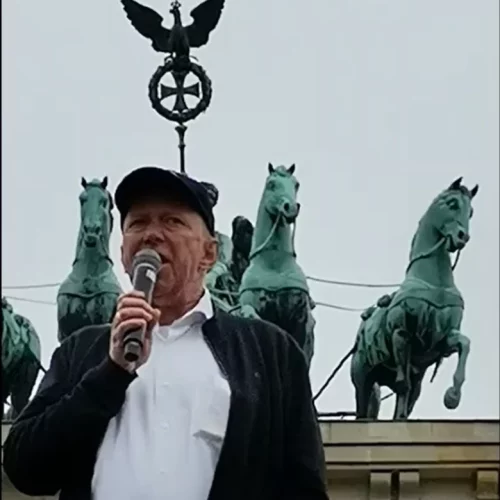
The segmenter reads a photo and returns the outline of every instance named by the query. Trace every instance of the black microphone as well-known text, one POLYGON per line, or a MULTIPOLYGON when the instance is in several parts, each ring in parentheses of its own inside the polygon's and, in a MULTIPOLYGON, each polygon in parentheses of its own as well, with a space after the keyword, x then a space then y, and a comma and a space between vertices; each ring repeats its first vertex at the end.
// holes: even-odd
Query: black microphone
MULTIPOLYGON (((135 255, 132 265, 132 283, 135 290, 145 293, 145 299, 150 305, 158 273, 162 263, 159 254, 155 251, 151 249, 143 249, 135 255)), ((137 361, 143 348, 143 337, 145 333, 143 329, 138 329, 125 333, 123 341, 125 361, 132 362, 137 361)))

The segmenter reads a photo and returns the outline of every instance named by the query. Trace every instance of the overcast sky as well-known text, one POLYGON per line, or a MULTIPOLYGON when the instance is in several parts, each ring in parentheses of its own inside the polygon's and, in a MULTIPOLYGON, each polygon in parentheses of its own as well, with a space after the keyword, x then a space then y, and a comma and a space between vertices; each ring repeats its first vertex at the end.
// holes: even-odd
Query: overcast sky
MULTIPOLYGON (((413 418, 488 418, 499 417, 499 0, 317 0, 310 2, 283 0, 227 0, 222 19, 208 46, 195 52, 213 80, 214 92, 210 109, 190 126, 187 135, 187 169, 192 175, 215 183, 221 191, 216 213, 218 229, 228 233, 233 216, 241 213, 254 221, 269 161, 277 165, 296 163, 302 207, 296 235, 299 261, 308 275, 348 281, 391 283, 401 280, 408 261, 409 244, 417 223, 434 196, 460 175, 468 185, 481 184, 471 225, 471 239, 456 270, 456 281, 466 301, 463 332, 471 338, 472 347, 461 407, 450 413, 441 402, 456 365, 456 357, 446 360, 432 386, 427 380, 413 418)), ((2 285, 61 282, 71 270, 79 224, 80 178, 109 177, 112 192, 122 176, 143 163, 178 168, 177 138, 172 126, 153 111, 146 95, 149 78, 163 59, 130 25, 118 0, 89 0, 85 2, 9 0, 3 1, 2 105, 2 285)), ((311 372, 312 387, 316 390, 353 343, 359 323, 359 314, 317 307, 316 353, 311 372)), ((45 366, 57 344, 56 306, 12 301, 16 311, 30 317, 41 337, 45 366)), ((385 291, 310 284, 315 300, 353 307, 369 306, 385 291)), ((318 402, 320 411, 351 410, 355 405, 347 365, 318 402)), ((27 291, 3 290, 3 294, 55 302, 57 288, 27 291)), ((129 286, 119 263, 120 234, 116 229, 111 240, 116 271, 125 288, 129 286)), ((168 16, 168 0, 148 0, 147 4, 168 16)), ((393 400, 383 405, 383 418, 392 416, 393 400)), ((184 0, 185 14, 199 1, 184 0)))

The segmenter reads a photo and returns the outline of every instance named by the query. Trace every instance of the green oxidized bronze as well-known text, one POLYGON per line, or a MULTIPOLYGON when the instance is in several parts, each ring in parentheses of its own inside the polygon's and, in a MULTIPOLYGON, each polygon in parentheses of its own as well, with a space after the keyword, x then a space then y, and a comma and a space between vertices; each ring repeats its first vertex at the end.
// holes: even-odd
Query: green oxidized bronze
MULTIPOLYGON (((300 206, 297 200, 298 183, 294 175, 295 165, 287 169, 282 166, 275 168, 269 163, 269 173, 258 211, 256 226, 254 230, 251 222, 243 216, 233 218, 231 239, 221 233, 217 233, 219 248, 218 260, 206 277, 206 283, 217 306, 223 310, 239 316, 264 319, 279 326, 292 335, 304 351, 309 364, 312 358, 314 349, 314 331, 315 321, 311 312, 314 307, 304 273, 297 263, 292 232, 290 226, 296 222, 300 206)), ((215 205, 218 199, 218 191, 212 184, 204 183, 215 205)))
MULTIPOLYGON (((10 395, 11 405, 8 416, 13 419, 24 409, 28 402, 34 387, 40 369, 41 347, 38 335, 30 321, 20 314, 16 314, 7 299, 3 296, 2 301, 2 388, 3 402, 4 404, 10 395)), ((3 405, 2 406, 2 420, 3 418, 3 405)))
POLYGON ((477 185, 471 190, 461 184, 461 178, 454 182, 434 200, 420 221, 412 241, 409 262, 404 280, 397 292, 382 297, 375 306, 369 308, 362 315, 362 322, 359 328, 351 362, 351 377, 356 393, 356 418, 377 418, 380 404, 380 386, 387 386, 395 392, 397 398, 394 414, 394 419, 407 419, 411 414, 420 395, 423 378, 428 368, 435 364, 433 379, 443 359, 457 352, 458 360, 452 385, 445 393, 444 404, 449 409, 455 409, 459 404, 466 373, 466 365, 470 347, 470 339, 460 332, 464 306, 462 295, 455 285, 450 253, 458 252, 456 259, 469 240, 469 221, 472 215, 471 201, 479 190, 477 185))
POLYGON ((268 167, 269 172, 259 206, 249 257, 249 264, 242 276, 239 291, 239 303, 242 309, 242 314, 249 315, 253 314, 280 327, 291 335, 303 350, 309 365, 314 354, 314 331, 315 321, 312 315, 314 304, 310 297, 309 288, 305 274, 297 262, 291 225, 295 226, 300 207, 297 198, 299 184, 294 175, 295 165, 288 168, 281 166, 274 168, 270 163, 268 167))
POLYGON ((218 242, 219 252, 218 259, 216 263, 207 275, 205 283, 211 292, 212 296, 224 303, 229 310, 233 309, 236 314, 239 310, 238 292, 243 273, 248 266, 251 240, 253 232, 253 226, 247 219, 242 216, 237 216, 233 221, 233 230, 231 240, 228 236, 218 232, 216 234, 218 242))
MULTIPOLYGON (((216 262, 205 278, 205 285, 210 290, 212 298, 219 308, 227 312, 232 312, 237 315, 242 314, 238 299, 238 293, 243 273, 248 265, 253 231, 253 227, 250 221, 242 216, 236 216, 232 223, 232 238, 216 230, 216 235, 218 246, 218 257, 216 262)), ((213 207, 217 204, 219 195, 217 187, 207 182, 202 182, 210 196, 213 207)))
POLYGON ((71 334, 83 327, 89 325, 109 323, 114 313, 117 300, 122 290, 113 269, 113 262, 110 257, 109 244, 113 226, 113 219, 112 212, 113 204, 111 195, 107 190, 107 177, 102 181, 95 179, 89 182, 82 178, 83 191, 80 195, 81 219, 77 242, 76 254, 70 274, 59 288, 57 297, 58 313, 58 338, 60 343, 71 334))

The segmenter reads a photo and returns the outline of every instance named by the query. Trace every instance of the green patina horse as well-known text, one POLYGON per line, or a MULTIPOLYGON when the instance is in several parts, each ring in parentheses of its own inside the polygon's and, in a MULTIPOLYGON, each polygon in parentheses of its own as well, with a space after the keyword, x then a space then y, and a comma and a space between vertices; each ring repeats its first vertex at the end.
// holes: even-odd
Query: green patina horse
POLYGON ((380 405, 380 386, 388 386, 396 395, 394 419, 408 419, 421 393, 422 380, 428 368, 435 364, 433 380, 443 359, 458 352, 458 360, 451 387, 445 392, 444 405, 449 409, 454 409, 459 405, 471 340, 460 332, 464 306, 464 301, 454 282, 453 269, 449 254, 459 251, 456 259, 469 240, 469 221, 472 215, 471 201, 479 190, 477 185, 471 190, 461 184, 461 177, 436 197, 420 221, 412 241, 409 262, 403 283, 395 293, 382 297, 376 306, 371 307, 362 314, 362 322, 359 328, 351 362, 351 377, 356 393, 356 418, 377 418, 380 405))
POLYGON ((231 238, 221 233, 217 233, 218 244, 219 248, 219 255, 216 263, 207 275, 206 281, 206 285, 217 304, 226 311, 231 311, 237 314, 241 313, 238 300, 240 283, 244 272, 248 266, 253 232, 253 226, 249 220, 242 216, 237 216, 233 219, 232 226, 232 234, 231 238))
MULTIPOLYGON (((33 390, 41 365, 41 347, 39 338, 33 326, 29 320, 20 314, 16 314, 7 300, 4 296, 2 302, 2 392, 4 405, 10 395, 11 406, 8 418, 15 419, 27 404, 33 390)), ((4 416, 2 404, 2 420, 4 416)))
POLYGON ((113 204, 111 195, 107 190, 107 176, 101 181, 95 179, 88 183, 83 177, 82 183, 83 190, 79 197, 81 208, 81 220, 77 243, 76 253, 71 272, 59 288, 57 297, 58 313, 58 340, 61 342, 74 332, 85 326, 110 322, 115 310, 117 300, 122 290, 113 269, 113 263, 109 254, 109 242, 113 227, 113 219, 112 212, 113 204))
POLYGON ((264 191, 259 205, 256 224, 254 229, 248 266, 243 273, 239 290, 239 303, 243 315, 254 315, 279 326, 293 337, 302 349, 309 365, 314 354, 314 329, 315 321, 312 314, 314 304, 310 296, 308 284, 304 273, 297 262, 291 225, 295 223, 301 206, 297 201, 297 195, 299 184, 294 175, 295 165, 288 168, 281 166, 274 168, 270 163, 268 167, 269 174, 266 180, 264 191))
MULTIPOLYGON (((218 256, 216 262, 205 278, 205 285, 209 290, 216 306, 223 311, 242 316, 257 317, 253 311, 239 306, 238 293, 242 275, 248 265, 253 229, 251 222, 243 216, 236 216, 232 222, 232 238, 216 230, 216 236, 218 247, 218 256)), ((214 208, 218 204, 219 192, 215 185, 207 182, 202 182, 208 193, 214 208)))

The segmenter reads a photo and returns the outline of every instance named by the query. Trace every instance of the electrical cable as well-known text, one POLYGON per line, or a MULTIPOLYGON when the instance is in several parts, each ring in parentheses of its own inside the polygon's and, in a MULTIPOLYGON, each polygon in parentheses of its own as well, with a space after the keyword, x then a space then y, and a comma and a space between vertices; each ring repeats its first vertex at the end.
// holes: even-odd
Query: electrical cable
MULTIPOLYGON (((341 286, 364 288, 395 288, 401 285, 398 283, 369 283, 345 281, 322 278, 311 276, 305 276, 308 280, 320 283, 341 286)), ((60 286, 61 282, 55 283, 32 284, 18 285, 8 285, 2 286, 2 289, 9 290, 35 289, 52 288, 60 286)))

